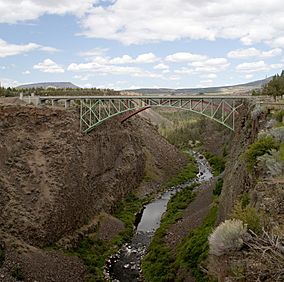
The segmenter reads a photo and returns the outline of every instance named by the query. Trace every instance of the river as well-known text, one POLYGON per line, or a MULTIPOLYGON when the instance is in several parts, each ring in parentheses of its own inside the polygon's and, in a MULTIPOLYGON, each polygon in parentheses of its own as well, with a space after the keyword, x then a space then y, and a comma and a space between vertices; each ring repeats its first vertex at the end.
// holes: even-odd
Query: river
POLYGON ((124 245, 119 252, 112 256, 109 260, 106 266, 105 273, 106 278, 114 282, 128 282, 143 281, 140 265, 142 259, 145 254, 148 247, 155 232, 159 227, 163 213, 166 211, 168 202, 172 196, 180 190, 187 186, 197 182, 202 183, 210 180, 213 176, 209 164, 203 155, 197 152, 191 152, 192 156, 195 158, 198 165, 199 171, 195 179, 186 182, 178 186, 172 187, 162 194, 161 196, 145 206, 139 223, 133 238, 131 242, 124 245))

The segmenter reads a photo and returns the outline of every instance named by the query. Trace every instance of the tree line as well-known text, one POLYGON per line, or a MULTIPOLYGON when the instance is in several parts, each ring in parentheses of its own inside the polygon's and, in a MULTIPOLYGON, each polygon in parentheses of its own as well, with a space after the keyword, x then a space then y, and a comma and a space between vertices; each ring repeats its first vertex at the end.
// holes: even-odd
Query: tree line
POLYGON ((116 91, 112 89, 108 89, 88 88, 34 88, 29 88, 25 89, 15 88, 7 87, 9 88, 0 87, 0 97, 19 97, 21 92, 24 96, 29 96, 33 94, 37 96, 108 96, 119 95, 119 91, 116 91))
POLYGON ((269 83, 265 84, 261 89, 251 91, 253 96, 263 95, 267 96, 271 96, 275 99, 273 100, 277 100, 277 97, 283 97, 284 93, 284 70, 282 70, 281 74, 276 74, 269 83))

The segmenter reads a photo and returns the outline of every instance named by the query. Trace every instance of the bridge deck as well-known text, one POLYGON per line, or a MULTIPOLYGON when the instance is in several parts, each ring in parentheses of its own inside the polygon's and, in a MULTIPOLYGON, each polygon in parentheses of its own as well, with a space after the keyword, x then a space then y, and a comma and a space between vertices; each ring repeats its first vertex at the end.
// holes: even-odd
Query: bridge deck
POLYGON ((239 96, 217 95, 209 95, 211 96, 203 95, 186 95, 182 96, 170 95, 153 95, 149 96, 145 95, 146 96, 39 96, 40 101, 41 100, 82 100, 87 99, 85 100, 96 99, 104 100, 107 99, 115 99, 113 100, 120 99, 118 100, 127 99, 225 99, 223 98, 230 99, 256 99, 259 97, 257 96, 239 96))

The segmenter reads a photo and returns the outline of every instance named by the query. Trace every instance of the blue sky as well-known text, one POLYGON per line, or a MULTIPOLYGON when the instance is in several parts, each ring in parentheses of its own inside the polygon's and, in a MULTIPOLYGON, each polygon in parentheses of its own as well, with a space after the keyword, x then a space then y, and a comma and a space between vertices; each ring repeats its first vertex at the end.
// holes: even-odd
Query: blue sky
POLYGON ((0 0, 0 80, 3 86, 15 86, 20 84, 47 81, 69 81, 82 87, 93 87, 125 89, 144 87, 168 87, 172 88, 217 86, 243 83, 263 78, 280 72, 284 67, 284 10, 282 1, 278 0, 265 1, 261 0, 198 0, 166 0, 162 1, 144 0, 139 2, 131 0, 79 0, 75 1, 63 0, 16 0, 10 1, 0 0))

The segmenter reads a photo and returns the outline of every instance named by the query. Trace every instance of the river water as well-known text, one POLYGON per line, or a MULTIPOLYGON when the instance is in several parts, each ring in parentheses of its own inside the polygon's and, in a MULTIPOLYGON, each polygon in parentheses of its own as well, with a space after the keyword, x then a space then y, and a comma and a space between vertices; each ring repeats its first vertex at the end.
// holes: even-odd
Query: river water
POLYGON ((105 278, 114 282, 128 282, 143 281, 140 265, 142 259, 145 254, 148 247, 155 232, 159 227, 163 213, 166 211, 168 202, 172 196, 180 190, 187 186, 197 182, 202 183, 210 180, 213 176, 209 165, 204 156, 196 152, 191 152, 191 155, 195 158, 199 168, 199 172, 195 179, 186 182, 179 186, 172 187, 165 192, 158 198, 146 205, 143 211, 141 219, 136 229, 135 235, 130 243, 123 245, 119 252, 112 256, 107 263, 105 271, 105 278))

